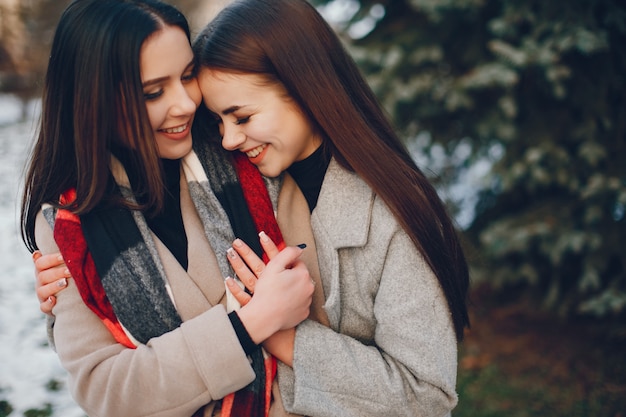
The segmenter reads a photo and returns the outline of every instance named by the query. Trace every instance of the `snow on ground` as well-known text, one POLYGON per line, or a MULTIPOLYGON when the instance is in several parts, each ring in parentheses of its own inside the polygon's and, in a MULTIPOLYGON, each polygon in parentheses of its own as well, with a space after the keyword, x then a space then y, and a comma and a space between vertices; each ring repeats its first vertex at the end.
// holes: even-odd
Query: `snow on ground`
POLYGON ((19 209, 20 187, 23 180, 23 168, 26 154, 34 133, 36 108, 35 103, 29 107, 31 118, 26 121, 18 121, 21 111, 20 102, 12 97, 0 95, 0 237, 0 261, 4 269, 0 276, 0 415, 21 416, 29 409, 44 409, 49 406, 52 410, 52 416, 73 417, 85 415, 73 402, 66 388, 66 373, 60 366, 57 356, 47 344, 44 315, 40 311, 34 291, 34 280, 33 265, 29 254, 21 240, 19 229, 19 209), (10 406, 12 413, 4 414, 10 406))

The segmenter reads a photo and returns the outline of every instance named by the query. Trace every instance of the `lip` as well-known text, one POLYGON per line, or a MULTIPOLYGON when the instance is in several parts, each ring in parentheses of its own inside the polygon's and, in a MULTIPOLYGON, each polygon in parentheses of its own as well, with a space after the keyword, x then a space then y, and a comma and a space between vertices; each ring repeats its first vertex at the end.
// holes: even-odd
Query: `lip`
POLYGON ((159 129, 158 131, 160 134, 165 136, 171 140, 175 140, 176 141, 185 139, 189 135, 191 127, 191 121, 189 121, 184 124, 164 129, 159 129), (168 132, 166 131, 183 127, 182 131, 176 132, 168 132))
POLYGON ((253 164, 258 165, 262 160, 267 152, 269 145, 267 144, 263 144, 258 146, 251 148, 246 151, 242 151, 248 158, 253 164), (246 154, 251 151, 259 148, 261 148, 260 147, 264 147, 263 148, 259 154, 253 157, 252 157, 246 154))

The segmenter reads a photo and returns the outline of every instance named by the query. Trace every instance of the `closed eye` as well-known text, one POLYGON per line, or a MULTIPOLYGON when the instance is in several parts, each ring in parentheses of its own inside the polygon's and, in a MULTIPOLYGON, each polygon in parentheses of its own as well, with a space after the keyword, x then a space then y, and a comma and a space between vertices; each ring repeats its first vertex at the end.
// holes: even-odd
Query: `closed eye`
POLYGON ((241 118, 237 118, 236 122, 234 123, 237 125, 245 124, 246 123, 250 120, 250 116, 246 116, 248 117, 241 118))
POLYGON ((144 93, 144 96, 145 100, 154 100, 158 98, 163 94, 163 90, 162 89, 158 91, 153 93, 144 93))

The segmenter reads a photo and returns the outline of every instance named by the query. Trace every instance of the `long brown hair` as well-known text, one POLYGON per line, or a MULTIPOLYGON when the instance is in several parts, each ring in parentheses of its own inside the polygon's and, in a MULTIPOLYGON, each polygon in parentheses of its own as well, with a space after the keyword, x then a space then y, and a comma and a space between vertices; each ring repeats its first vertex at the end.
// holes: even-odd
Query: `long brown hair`
POLYGON ((297 102, 324 139, 324 145, 343 167, 358 174, 383 199, 435 273, 447 298, 458 340, 462 340, 465 327, 470 327, 466 303, 469 280, 468 267, 455 228, 443 202, 430 182, 415 164, 405 146, 395 132, 371 89, 336 34, 319 13, 305 0, 238 0, 224 8, 212 22, 200 33, 193 46, 198 66, 240 73, 253 73, 265 76, 268 80, 282 83, 291 97, 297 102))
POLYGON ((21 207, 21 234, 26 245, 31 252, 37 248, 34 235, 35 217, 44 202, 58 206, 59 196, 70 188, 76 188, 77 198, 71 209, 78 214, 88 212, 105 199, 124 204, 121 200, 107 193, 110 158, 113 148, 123 150, 125 158, 138 172, 138 183, 133 185, 142 195, 143 206, 151 210, 159 210, 163 203, 164 193, 160 161, 147 114, 140 73, 140 51, 145 40, 166 25, 180 27, 190 37, 188 24, 184 16, 174 7, 156 0, 75 0, 66 9, 60 19, 54 37, 43 90, 41 118, 35 143, 28 161, 21 207))

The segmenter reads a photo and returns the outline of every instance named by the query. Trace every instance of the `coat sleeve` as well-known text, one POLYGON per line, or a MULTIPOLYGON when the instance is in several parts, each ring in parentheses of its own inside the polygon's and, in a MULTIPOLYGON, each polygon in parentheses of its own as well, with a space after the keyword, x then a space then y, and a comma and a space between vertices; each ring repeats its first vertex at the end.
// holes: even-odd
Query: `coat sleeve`
POLYGON ((355 252, 351 255, 339 254, 339 259, 349 257, 349 262, 342 260, 340 283, 341 312, 339 322, 334 330, 309 320, 299 325, 296 333, 293 368, 279 363, 279 383, 286 409, 291 412, 315 416, 423 416, 448 416, 456 404, 457 344, 446 300, 435 276, 406 234, 398 226, 389 231, 376 229, 374 219, 370 237, 377 240, 375 252, 368 247, 345 249, 355 252), (371 296, 353 293, 345 294, 348 279, 371 281, 371 296), (360 333, 371 335, 364 337, 353 337, 345 333, 358 333, 359 327, 367 329, 360 333), (358 318, 353 325, 344 321, 346 315, 358 318))
MULTIPOLYGON (((231 325, 223 306, 219 305, 183 323, 178 329, 152 339, 146 344, 133 349, 127 348, 116 342, 103 323, 84 303, 73 280, 69 280, 68 287, 57 294, 57 302, 53 310, 55 321, 53 330, 56 349, 62 365, 69 373, 69 388, 74 399, 90 417, 129 416, 190 416, 200 407, 243 387, 252 381, 255 375, 231 325)), ((58 252, 50 227, 40 213, 36 223, 36 239, 39 249, 44 253, 58 252)))

